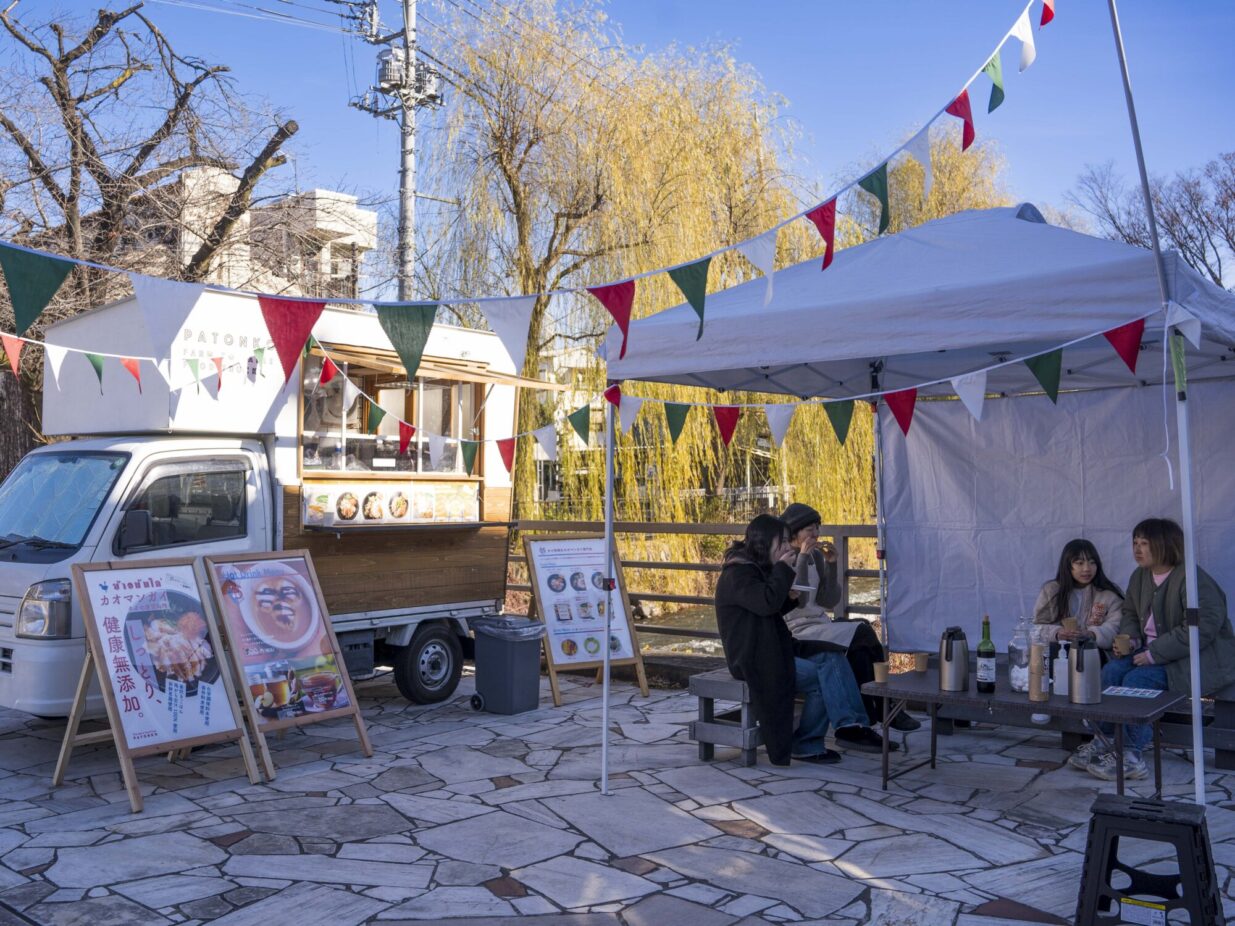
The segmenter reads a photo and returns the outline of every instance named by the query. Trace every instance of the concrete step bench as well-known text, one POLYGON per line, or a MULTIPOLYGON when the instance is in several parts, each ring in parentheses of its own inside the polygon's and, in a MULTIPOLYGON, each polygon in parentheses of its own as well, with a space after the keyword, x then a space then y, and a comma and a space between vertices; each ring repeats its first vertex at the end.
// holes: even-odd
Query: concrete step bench
POLYGON ((745 682, 733 678, 726 667, 691 676, 688 685, 688 692, 698 698, 698 719, 689 723, 689 736, 698 743, 699 757, 701 761, 713 761, 715 745, 740 749, 743 766, 755 766, 757 749, 762 743, 762 737, 752 713, 749 691, 745 682), (737 708, 717 713, 715 709, 716 700, 737 703, 737 708))

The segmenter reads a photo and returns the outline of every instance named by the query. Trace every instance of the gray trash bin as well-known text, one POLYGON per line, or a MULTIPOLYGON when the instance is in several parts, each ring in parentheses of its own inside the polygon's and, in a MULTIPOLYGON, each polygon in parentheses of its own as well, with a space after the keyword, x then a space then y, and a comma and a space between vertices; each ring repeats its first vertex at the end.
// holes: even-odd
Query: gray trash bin
POLYGON ((499 714, 513 714, 537 709, 539 704, 541 640, 546 626, 537 620, 508 616, 470 618, 468 623, 475 636, 475 655, 474 659, 476 692, 471 701, 473 708, 499 714))

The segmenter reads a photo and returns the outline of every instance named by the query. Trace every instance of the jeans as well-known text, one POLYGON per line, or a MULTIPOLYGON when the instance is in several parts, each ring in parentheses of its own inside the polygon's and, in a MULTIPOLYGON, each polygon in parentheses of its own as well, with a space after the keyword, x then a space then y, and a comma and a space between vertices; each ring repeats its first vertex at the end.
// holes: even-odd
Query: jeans
POLYGON ((798 726, 794 733, 793 750, 794 755, 816 755, 825 751, 824 739, 830 723, 837 729, 856 725, 867 726, 869 722, 854 676, 842 652, 820 652, 808 658, 795 657, 795 690, 805 697, 798 726))
MULTIPOLYGON (((1103 668, 1101 675, 1103 689, 1112 686, 1162 690, 1168 689, 1166 668, 1160 665, 1135 666, 1131 656, 1112 658, 1103 668)), ((1125 724, 1124 729, 1125 742, 1126 747, 1138 753, 1146 748, 1152 737, 1151 725, 1146 724, 1125 724)), ((1113 724, 1103 723, 1099 728, 1108 735, 1113 733, 1113 724)))

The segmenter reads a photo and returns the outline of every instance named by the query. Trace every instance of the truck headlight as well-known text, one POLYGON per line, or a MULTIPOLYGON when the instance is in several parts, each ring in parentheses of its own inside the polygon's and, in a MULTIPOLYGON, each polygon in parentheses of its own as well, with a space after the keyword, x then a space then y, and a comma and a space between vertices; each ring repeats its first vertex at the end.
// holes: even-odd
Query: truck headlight
POLYGON ((29 587, 18 609, 16 625, 16 637, 47 639, 64 639, 71 636, 71 582, 65 578, 37 583, 29 587))

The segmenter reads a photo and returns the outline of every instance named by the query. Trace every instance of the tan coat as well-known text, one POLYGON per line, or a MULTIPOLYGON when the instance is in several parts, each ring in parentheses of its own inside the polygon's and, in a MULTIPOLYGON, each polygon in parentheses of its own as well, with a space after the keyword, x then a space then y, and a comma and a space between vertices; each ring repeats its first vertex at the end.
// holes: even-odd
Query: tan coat
MULTIPOLYGON (((1104 621, 1097 625, 1089 625, 1085 619, 1078 620, 1078 626, 1094 632, 1098 648, 1110 650, 1118 632, 1122 617, 1123 598, 1110 590, 1095 590, 1092 584, 1082 589, 1081 614, 1087 617, 1095 604, 1104 604, 1106 608, 1104 621)), ((1046 641, 1055 641, 1062 626, 1056 619, 1055 600, 1059 590, 1058 582, 1052 579, 1043 585, 1035 604, 1033 621, 1042 639, 1046 641)))

